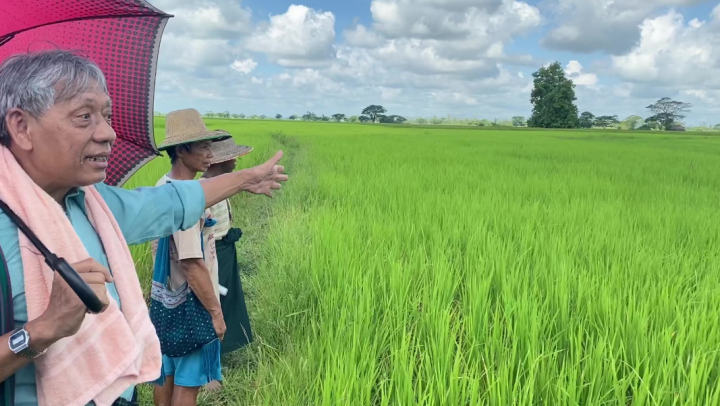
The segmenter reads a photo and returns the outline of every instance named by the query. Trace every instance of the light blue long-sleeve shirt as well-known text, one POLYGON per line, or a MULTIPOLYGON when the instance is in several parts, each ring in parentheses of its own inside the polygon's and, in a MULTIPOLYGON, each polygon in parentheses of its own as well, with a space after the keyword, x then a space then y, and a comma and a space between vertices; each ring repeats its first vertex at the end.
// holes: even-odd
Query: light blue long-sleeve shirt
MULTIPOLYGON (((205 195, 200 183, 196 181, 180 181, 157 187, 140 188, 133 190, 111 187, 102 183, 95 186, 113 214, 128 244, 132 245, 154 240, 170 235, 179 230, 185 230, 196 224, 204 213, 205 205, 205 195)), ((8 216, 0 210, 0 245, 6 257, 12 289, 15 327, 22 327, 28 320, 24 286, 23 267, 19 246, 18 229, 8 216)), ((100 239, 87 217, 84 192, 78 189, 68 194, 65 199, 67 214, 75 230, 90 256, 112 272, 100 239)), ((38 404, 34 364, 31 363, 16 373, 15 396, 15 406, 34 406, 38 404)), ((108 293, 122 306, 114 283, 108 283, 108 293)), ((130 400, 134 387, 130 387, 122 396, 130 400)))

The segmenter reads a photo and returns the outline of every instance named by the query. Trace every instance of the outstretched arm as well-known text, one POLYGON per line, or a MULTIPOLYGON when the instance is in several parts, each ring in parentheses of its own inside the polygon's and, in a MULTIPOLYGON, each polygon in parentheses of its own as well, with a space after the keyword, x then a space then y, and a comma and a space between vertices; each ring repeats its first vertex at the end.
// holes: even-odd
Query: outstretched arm
POLYGON ((280 184, 289 178, 283 174, 284 168, 276 164, 282 157, 282 150, 270 160, 259 166, 199 181, 176 181, 157 187, 143 187, 131 190, 108 186, 103 183, 96 185, 97 190, 101 194, 114 216, 128 244, 133 245, 159 239, 180 231, 186 230, 196 224, 205 210, 223 200, 243 191, 255 194, 262 194, 272 197, 272 191, 280 188, 280 184))
POLYGON ((284 154, 280 150, 275 156, 263 164, 255 167, 207 179, 200 180, 205 196, 206 207, 210 207, 236 194, 244 191, 256 194, 263 194, 269 197, 273 197, 273 191, 281 188, 280 182, 287 181, 288 176, 284 174, 284 167, 277 164, 284 154))

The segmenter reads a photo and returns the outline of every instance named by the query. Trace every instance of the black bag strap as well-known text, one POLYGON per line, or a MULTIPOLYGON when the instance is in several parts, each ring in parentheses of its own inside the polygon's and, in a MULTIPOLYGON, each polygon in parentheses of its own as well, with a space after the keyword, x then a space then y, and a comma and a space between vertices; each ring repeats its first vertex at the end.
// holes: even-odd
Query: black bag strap
POLYGON ((5 212, 36 248, 40 251, 49 267, 63 278, 86 306, 91 313, 99 313, 102 309, 102 304, 99 299, 92 290, 66 260, 58 257, 51 252, 47 248, 17 214, 4 202, 0 199, 0 210, 5 212))

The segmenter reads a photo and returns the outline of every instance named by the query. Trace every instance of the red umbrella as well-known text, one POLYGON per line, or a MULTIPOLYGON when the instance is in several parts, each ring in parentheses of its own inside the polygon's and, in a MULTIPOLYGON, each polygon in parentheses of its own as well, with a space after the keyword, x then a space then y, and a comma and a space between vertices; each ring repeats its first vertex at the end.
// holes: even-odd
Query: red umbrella
POLYGON ((79 51, 98 64, 107 77, 108 89, 113 102, 113 125, 118 137, 110 157, 106 183, 112 185, 121 185, 141 167, 159 154, 154 139, 153 119, 155 76, 157 59, 161 37, 169 16, 143 0, 0 0, 0 62, 14 54, 43 49, 63 49, 79 51))

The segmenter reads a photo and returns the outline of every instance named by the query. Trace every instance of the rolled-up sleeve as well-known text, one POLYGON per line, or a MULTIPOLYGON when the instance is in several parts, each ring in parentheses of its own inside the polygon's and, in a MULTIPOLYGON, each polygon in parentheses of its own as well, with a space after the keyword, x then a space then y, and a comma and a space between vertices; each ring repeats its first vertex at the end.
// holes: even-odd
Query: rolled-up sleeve
POLYGON ((109 186, 103 183, 96 185, 97 190, 103 197, 116 219, 128 244, 132 245, 159 239, 171 235, 175 232, 187 230, 199 221, 205 210, 205 196, 204 191, 199 181, 175 181, 161 186, 136 188, 132 190, 109 186))

